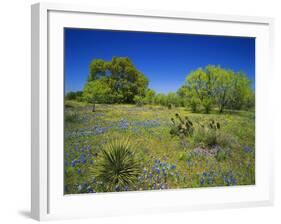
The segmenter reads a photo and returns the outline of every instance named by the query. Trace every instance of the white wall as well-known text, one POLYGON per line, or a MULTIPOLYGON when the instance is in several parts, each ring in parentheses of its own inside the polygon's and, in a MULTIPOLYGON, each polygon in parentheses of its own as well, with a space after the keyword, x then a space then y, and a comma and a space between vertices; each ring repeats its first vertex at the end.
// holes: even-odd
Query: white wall
MULTIPOLYGON (((0 223, 30 223, 34 221, 29 218, 30 198, 30 4, 37 1, 9 0, 2 0, 0 10, 0 92, 1 99, 0 105, 0 223)), ((168 1, 144 0, 96 0, 64 1, 60 0, 56 2, 68 2, 101 6, 146 9, 181 10, 185 11, 262 16, 276 17, 275 38, 275 80, 271 95, 272 114, 276 121, 268 131, 272 133, 275 144, 275 152, 276 198, 274 207, 206 211, 181 213, 174 214, 116 218, 99 219, 97 223, 164 223, 236 223, 281 223, 281 199, 279 190, 281 186, 281 161, 281 142, 281 118, 276 115, 281 114, 280 86, 281 80, 277 69, 280 61, 281 17, 281 8, 278 4, 279 0, 264 0, 260 1, 240 0, 229 1, 225 0, 172 0, 168 1)), ((79 223, 93 223, 95 220, 80 220, 79 223)), ((77 221, 58 222, 61 223, 76 223, 77 221)))

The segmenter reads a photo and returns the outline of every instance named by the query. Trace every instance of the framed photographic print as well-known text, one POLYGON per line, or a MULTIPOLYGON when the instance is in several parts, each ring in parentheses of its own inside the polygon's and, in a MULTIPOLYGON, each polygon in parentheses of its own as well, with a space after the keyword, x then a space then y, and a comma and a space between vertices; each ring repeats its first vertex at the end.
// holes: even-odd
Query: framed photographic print
POLYGON ((90 7, 41 3, 32 6, 32 204, 32 217, 39 220, 133 214, 142 213, 184 211, 190 209, 197 209, 270 205, 273 201, 273 188, 272 149, 270 131, 270 110, 267 106, 267 92, 271 85, 272 38, 273 20, 269 18, 248 17, 179 12, 109 9, 98 9, 90 7))

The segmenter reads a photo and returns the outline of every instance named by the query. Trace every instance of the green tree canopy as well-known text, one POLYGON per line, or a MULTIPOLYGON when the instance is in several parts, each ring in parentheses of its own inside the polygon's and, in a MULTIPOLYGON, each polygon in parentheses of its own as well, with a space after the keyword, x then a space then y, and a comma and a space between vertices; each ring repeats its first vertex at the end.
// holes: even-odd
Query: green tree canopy
POLYGON ((78 91, 74 92, 75 91, 71 91, 67 93, 66 92, 65 99, 68 100, 79 100, 77 101, 81 100, 83 92, 82 91, 78 91))
POLYGON ((113 57, 111 61, 107 62, 100 59, 96 59, 92 61, 89 67, 90 69, 90 73, 88 78, 88 82, 95 82, 105 77, 107 88, 109 88, 112 96, 112 101, 115 103, 133 103, 136 95, 144 97, 148 84, 148 80, 145 75, 138 71, 129 58, 125 57, 113 57))
POLYGON ((147 89, 145 93, 145 95, 144 100, 145 104, 152 104, 154 103, 154 99, 156 94, 154 90, 150 89, 147 89))
POLYGON ((96 80, 87 82, 85 86, 84 85, 83 97, 87 102, 92 103, 111 103, 112 99, 111 92, 110 86, 109 88, 107 81, 109 81, 105 78, 103 78, 96 80))
POLYGON ((190 104, 194 104, 195 102, 199 102, 201 106, 205 109, 205 112, 209 112, 212 105, 216 105, 221 113, 225 108, 240 109, 244 106, 249 106, 253 104, 253 100, 254 94, 251 88, 251 83, 247 76, 241 72, 237 73, 231 70, 224 69, 219 66, 208 65, 204 69, 200 68, 192 72, 187 76, 186 81, 183 87, 178 90, 178 94, 182 96, 182 97, 186 97, 190 104))

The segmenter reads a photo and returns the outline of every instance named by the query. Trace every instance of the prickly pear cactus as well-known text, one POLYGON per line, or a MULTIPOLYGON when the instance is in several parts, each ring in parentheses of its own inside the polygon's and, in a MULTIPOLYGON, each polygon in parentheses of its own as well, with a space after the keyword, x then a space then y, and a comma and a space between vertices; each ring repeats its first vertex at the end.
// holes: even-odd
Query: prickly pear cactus
POLYGON ((220 123, 218 122, 213 121, 215 120, 211 120, 209 124, 209 128, 213 129, 214 130, 219 130, 220 128, 220 123))
POLYGON ((187 116, 183 118, 177 113, 175 114, 175 118, 171 118, 172 124, 171 128, 170 133, 172 136, 187 137, 192 135, 194 130, 193 124, 189 118, 187 116))

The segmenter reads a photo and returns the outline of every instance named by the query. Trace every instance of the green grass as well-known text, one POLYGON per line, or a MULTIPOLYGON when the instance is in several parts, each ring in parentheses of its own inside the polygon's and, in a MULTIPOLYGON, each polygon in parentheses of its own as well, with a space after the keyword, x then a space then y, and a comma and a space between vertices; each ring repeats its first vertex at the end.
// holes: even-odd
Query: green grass
POLYGON ((143 190, 166 189, 239 185, 250 185, 255 184, 255 111, 230 111, 220 114, 215 111, 210 114, 193 113, 185 108, 172 108, 150 105, 140 107, 133 105, 96 105, 96 112, 92 112, 92 106, 87 104, 73 101, 65 101, 65 146, 64 150, 65 168, 65 194, 96 192, 103 192, 106 184, 94 177, 90 170, 96 166, 101 155, 103 146, 115 139, 129 139, 133 145, 137 159, 140 163, 142 172, 138 177, 138 182, 131 186, 127 186, 121 190, 143 190), (198 130, 192 137, 180 138, 176 136, 172 137, 170 133, 171 125, 171 119, 176 113, 189 118, 195 125, 199 122, 203 124, 207 123, 212 119, 220 123, 220 129, 216 141, 216 146, 209 147, 203 144, 206 138, 213 140, 214 136, 202 136, 198 130))

